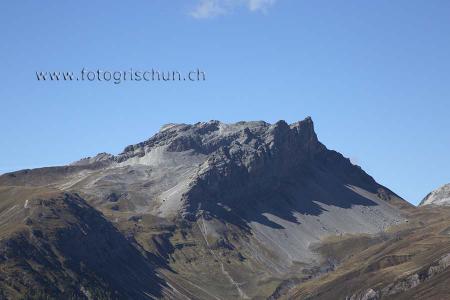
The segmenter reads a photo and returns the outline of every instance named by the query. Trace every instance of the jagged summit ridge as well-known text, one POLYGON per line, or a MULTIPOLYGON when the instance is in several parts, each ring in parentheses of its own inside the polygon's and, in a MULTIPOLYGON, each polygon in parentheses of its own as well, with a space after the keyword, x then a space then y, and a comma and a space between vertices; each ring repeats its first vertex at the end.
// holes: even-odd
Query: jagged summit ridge
POLYGON ((127 146, 119 155, 113 155, 106 153, 101 153, 93 157, 89 157, 73 163, 73 165, 81 165, 107 161, 122 162, 133 157, 141 157, 152 150, 158 147, 165 147, 168 152, 181 152, 191 150, 203 154, 208 155, 216 151, 222 147, 231 147, 237 145, 248 145, 252 147, 258 147, 267 140, 272 139, 274 143, 278 143, 291 132, 291 138, 296 139, 298 143, 308 143, 313 144, 318 142, 312 119, 308 117, 301 121, 296 122, 289 125, 283 119, 273 124, 262 121, 243 121, 229 124, 214 120, 192 124, 180 124, 170 123, 162 126, 161 130, 146 141, 127 146))
POLYGON ((245 144, 245 140, 256 136, 262 138, 281 133, 285 130, 293 129, 310 136, 315 135, 312 119, 309 117, 304 120, 288 125, 285 121, 281 120, 274 124, 270 124, 263 121, 253 121, 247 122, 243 121, 235 123, 229 124, 214 120, 206 122, 200 122, 192 125, 184 124, 170 124, 164 125, 160 131, 151 138, 144 142, 133 145, 127 146, 121 154, 122 155, 133 153, 143 148, 148 149, 157 146, 161 146, 165 145, 169 146, 168 151, 178 152, 192 149, 207 154, 213 152, 222 146, 230 146, 232 142, 237 141, 245 144))

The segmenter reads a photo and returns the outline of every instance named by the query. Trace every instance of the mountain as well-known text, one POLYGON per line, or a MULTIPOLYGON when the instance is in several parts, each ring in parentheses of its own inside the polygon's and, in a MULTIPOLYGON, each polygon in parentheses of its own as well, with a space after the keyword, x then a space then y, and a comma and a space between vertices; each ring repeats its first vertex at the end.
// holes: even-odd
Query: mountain
POLYGON ((192 124, 167 124, 149 140, 127 147, 118 155, 103 153, 66 166, 17 171, 0 176, 0 229, 2 246, 9 255, 0 256, 1 282, 4 298, 35 297, 33 291, 50 298, 72 296, 77 299, 118 298, 148 299, 155 298, 180 299, 260 299, 284 293, 297 283, 314 279, 336 268, 339 260, 319 251, 321 245, 332 236, 345 240, 348 236, 377 235, 391 227, 407 224, 412 206, 370 176, 339 153, 328 149, 318 140, 311 117, 292 124, 281 121, 271 124, 260 121, 230 124, 214 121, 192 124), (13 246, 20 242, 25 246, 13 246))
POLYGON ((430 193, 421 201, 420 205, 431 205, 429 204, 436 205, 450 205, 450 184, 447 184, 435 190, 430 193))

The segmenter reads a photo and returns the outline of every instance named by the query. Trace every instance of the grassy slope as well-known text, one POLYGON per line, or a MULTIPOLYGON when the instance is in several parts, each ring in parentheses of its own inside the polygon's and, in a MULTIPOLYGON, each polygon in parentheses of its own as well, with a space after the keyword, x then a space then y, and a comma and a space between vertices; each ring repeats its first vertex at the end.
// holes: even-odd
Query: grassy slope
POLYGON ((327 241, 317 249, 326 256, 338 259, 341 263, 336 270, 321 277, 307 282, 293 289, 286 298, 301 299, 344 299, 348 296, 355 295, 362 295, 369 289, 380 291, 391 284, 399 286, 407 286, 404 290, 392 294, 382 293, 384 299, 448 299, 449 270, 444 268, 440 273, 430 277, 428 275, 430 266, 436 265, 439 260, 450 252, 450 208, 422 207, 410 210, 409 223, 391 229, 388 233, 378 237, 359 236, 335 238, 327 241), (420 282, 416 287, 408 286, 407 279, 414 274, 419 274, 420 282))
POLYGON ((0 187, 0 291, 0 299, 4 297, 16 299, 24 298, 85 299, 89 296, 99 299, 134 298, 138 299, 161 295, 163 282, 155 275, 153 262, 124 238, 122 234, 99 213, 76 194, 63 193, 45 188, 0 187))

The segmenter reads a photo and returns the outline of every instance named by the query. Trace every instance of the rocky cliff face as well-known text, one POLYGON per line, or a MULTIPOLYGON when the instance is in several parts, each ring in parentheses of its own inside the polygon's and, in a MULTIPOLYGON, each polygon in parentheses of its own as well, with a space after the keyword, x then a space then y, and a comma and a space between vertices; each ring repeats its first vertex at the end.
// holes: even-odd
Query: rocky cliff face
MULTIPOLYGON (((442 257, 430 265, 428 265, 416 272, 403 278, 397 280, 381 288, 370 288, 367 290, 361 291, 346 297, 346 300, 374 300, 385 299, 391 297, 400 297, 407 299, 404 294, 412 292, 420 287, 425 283, 433 280, 437 276, 441 275, 444 273, 448 273, 448 268, 450 265, 450 254, 447 254, 442 257)), ((440 293, 436 291, 438 295, 440 293)))
POLYGON ((327 261, 311 248, 327 236, 364 233, 377 233, 388 227, 406 221, 401 209, 409 207, 407 203, 388 189, 380 185, 360 168, 337 152, 327 149, 317 138, 312 120, 308 119, 291 124, 281 121, 274 124, 263 122, 241 122, 230 124, 212 121, 190 125, 182 124, 168 124, 147 141, 126 147, 120 155, 103 154, 81 160, 68 166, 19 171, 0 176, 0 186, 13 186, 25 189, 45 187, 73 194, 77 193, 96 209, 127 238, 146 251, 159 257, 167 265, 158 271, 170 287, 184 295, 203 295, 198 298, 243 298, 271 295, 278 284, 286 280, 299 280, 327 261))
POLYGON ((429 204, 436 205, 450 205, 450 184, 447 184, 435 190, 430 193, 421 201, 420 205, 431 205, 429 204))

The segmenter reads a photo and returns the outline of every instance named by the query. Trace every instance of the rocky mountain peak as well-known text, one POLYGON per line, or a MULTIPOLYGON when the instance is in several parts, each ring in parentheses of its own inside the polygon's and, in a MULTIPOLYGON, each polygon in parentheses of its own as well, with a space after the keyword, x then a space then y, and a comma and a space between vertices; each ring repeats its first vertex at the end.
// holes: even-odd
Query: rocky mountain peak
POLYGON ((429 204, 436 205, 446 205, 446 206, 450 205, 450 183, 449 183, 435 190, 430 193, 421 201, 420 206, 425 205, 431 205, 429 204))
POLYGON ((165 147, 168 152, 181 152, 191 150, 198 153, 209 155, 223 147, 234 148, 243 146, 257 148, 264 144, 270 145, 271 148, 290 147, 295 146, 297 151, 301 148, 310 150, 319 144, 315 133, 312 119, 309 117, 304 120, 289 125, 283 120, 271 124, 261 121, 240 122, 229 124, 214 120, 192 124, 176 124, 172 123, 164 125, 157 134, 146 141, 126 147, 116 160, 122 161, 135 156, 142 156, 146 153, 157 147, 165 147))

